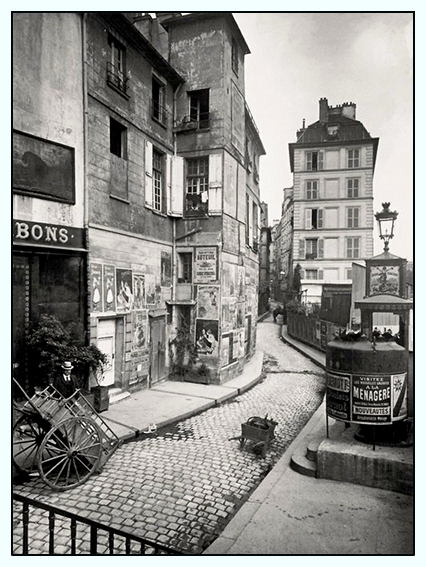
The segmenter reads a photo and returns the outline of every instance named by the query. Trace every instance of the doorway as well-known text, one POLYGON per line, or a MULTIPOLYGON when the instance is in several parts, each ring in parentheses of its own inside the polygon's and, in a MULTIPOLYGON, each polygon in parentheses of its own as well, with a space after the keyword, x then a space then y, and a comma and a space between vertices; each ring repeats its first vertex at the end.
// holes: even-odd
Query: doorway
POLYGON ((151 355, 151 380, 150 382, 151 386, 165 378, 166 374, 166 355, 165 351, 166 339, 166 335, 165 316, 155 318, 150 318, 151 355))
POLYGON ((115 379, 115 359, 116 325, 116 319, 103 319, 98 321, 98 334, 97 345, 100 350, 107 356, 108 360, 107 364, 104 367, 103 375, 100 380, 100 385, 105 386, 110 386, 114 385, 115 379))

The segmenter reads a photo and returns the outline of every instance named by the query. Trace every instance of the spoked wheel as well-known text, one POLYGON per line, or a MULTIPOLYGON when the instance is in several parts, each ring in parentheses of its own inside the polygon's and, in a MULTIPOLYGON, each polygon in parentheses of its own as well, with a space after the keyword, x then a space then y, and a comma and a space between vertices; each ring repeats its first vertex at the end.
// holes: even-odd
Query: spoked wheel
POLYGON ((23 414, 16 422, 13 428, 13 463, 17 471, 21 473, 34 474, 38 474, 37 459, 37 452, 43 440, 50 428, 50 424, 42 419, 35 416, 23 414))
POLYGON ((54 426, 47 434, 41 444, 38 454, 38 467, 41 477, 46 484, 57 490, 66 490, 77 486, 85 482, 96 469, 101 458, 102 450, 101 434, 98 426, 90 418, 80 417, 71 417, 54 426))

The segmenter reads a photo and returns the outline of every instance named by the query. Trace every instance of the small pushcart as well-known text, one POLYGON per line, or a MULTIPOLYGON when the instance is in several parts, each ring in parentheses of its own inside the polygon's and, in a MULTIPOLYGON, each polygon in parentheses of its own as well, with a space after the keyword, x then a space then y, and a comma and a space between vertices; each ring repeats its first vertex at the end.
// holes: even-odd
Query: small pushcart
POLYGON ((61 491, 73 488, 83 483, 95 472, 99 472, 105 463, 119 446, 120 441, 113 431, 97 413, 89 402, 78 389, 71 397, 65 398, 51 385, 29 397, 16 380, 13 380, 24 394, 26 400, 23 405, 15 405, 16 411, 20 414, 13 427, 13 464, 18 473, 31 476, 38 473, 43 481, 50 487, 61 491))
POLYGON ((250 418, 246 422, 241 425, 242 430, 240 438, 240 448, 244 446, 246 440, 250 440, 255 442, 254 446, 255 450, 258 447, 262 449, 262 456, 265 458, 268 445, 275 437, 274 433, 277 423, 273 420, 265 418, 255 416, 250 418))

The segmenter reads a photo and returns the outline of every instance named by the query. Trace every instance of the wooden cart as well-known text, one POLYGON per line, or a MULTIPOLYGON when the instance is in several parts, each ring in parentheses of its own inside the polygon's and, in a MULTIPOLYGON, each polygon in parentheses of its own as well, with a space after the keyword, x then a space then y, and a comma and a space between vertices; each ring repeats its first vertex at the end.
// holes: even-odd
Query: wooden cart
POLYGON ((119 446, 120 441, 113 431, 97 413, 81 392, 77 390, 71 397, 65 398, 51 385, 30 397, 23 391, 19 384, 14 380, 25 396, 26 402, 21 406, 14 406, 20 415, 13 427, 13 463, 16 470, 27 475, 38 474, 46 484, 57 490, 66 490, 84 483, 94 472, 98 472, 119 446))
POLYGON ((246 440, 250 440, 255 442, 254 447, 262 447, 262 456, 265 457, 268 445, 275 437, 274 432, 277 422, 266 418, 254 417, 250 417, 247 422, 242 424, 242 432, 240 438, 240 448, 244 446, 246 440))

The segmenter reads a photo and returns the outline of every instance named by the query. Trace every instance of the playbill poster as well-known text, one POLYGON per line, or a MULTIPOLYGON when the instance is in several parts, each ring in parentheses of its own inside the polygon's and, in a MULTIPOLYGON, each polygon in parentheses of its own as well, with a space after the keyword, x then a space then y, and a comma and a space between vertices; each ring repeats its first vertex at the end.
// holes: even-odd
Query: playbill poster
POLYGON ((145 299, 145 276, 142 274, 134 274, 133 277, 134 304, 134 310, 141 310, 146 306, 145 299))
POLYGON ((90 263, 90 272, 91 294, 91 312, 103 312, 102 301, 102 297, 103 293, 102 288, 102 265, 97 263, 90 263))
POLYGON ((194 268, 194 282, 199 283, 208 283, 217 281, 218 278, 217 271, 218 258, 216 245, 211 247, 195 247, 194 268))
POLYGON ((198 286, 197 297, 197 317, 203 319, 219 319, 219 286, 198 286))
POLYGON ((103 265, 103 276, 104 312, 116 312, 116 304, 115 300, 116 294, 115 266, 111 265, 103 265))
POLYGON ((133 277, 132 270, 126 269, 122 269, 116 268, 116 293, 117 311, 122 312, 129 312, 133 307, 133 277))

